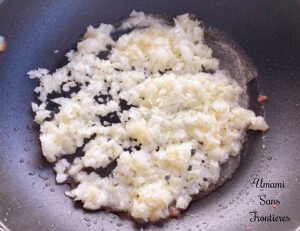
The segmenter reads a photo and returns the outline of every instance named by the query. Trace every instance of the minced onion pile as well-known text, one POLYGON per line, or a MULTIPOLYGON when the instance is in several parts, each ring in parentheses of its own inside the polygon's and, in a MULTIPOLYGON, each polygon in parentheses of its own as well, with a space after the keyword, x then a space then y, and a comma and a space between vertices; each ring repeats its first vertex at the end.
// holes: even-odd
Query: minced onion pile
POLYGON ((114 211, 126 212, 136 220, 147 221, 155 221, 170 216, 170 209, 185 210, 194 196, 220 180, 220 165, 228 161, 229 157, 238 155, 241 149, 246 129, 263 131, 269 129, 263 118, 240 106, 238 101, 243 89, 223 71, 219 69, 219 61, 212 57, 212 51, 204 42, 204 31, 197 20, 193 20, 188 14, 177 16, 171 24, 161 18, 134 11, 117 27, 107 24, 102 24, 97 28, 89 26, 82 41, 77 44, 77 51, 71 51, 67 54, 68 64, 51 74, 45 69, 39 69, 28 72, 31 79, 38 78, 40 85, 33 90, 38 94, 39 103, 32 103, 32 109, 36 113, 35 120, 40 126, 40 138, 43 154, 49 162, 55 162, 56 179, 59 184, 71 179, 77 184, 65 194, 77 201, 82 201, 84 208, 91 209, 109 208, 114 211), (105 176, 101 176, 96 171, 106 168, 116 162, 115 168, 105 176), (129 33, 117 36, 119 31, 126 31, 129 33), (72 160, 66 159, 66 155, 77 157, 72 160), (74 154, 81 148, 81 155, 74 154), (51 109, 51 105, 56 105, 56 110, 51 109))

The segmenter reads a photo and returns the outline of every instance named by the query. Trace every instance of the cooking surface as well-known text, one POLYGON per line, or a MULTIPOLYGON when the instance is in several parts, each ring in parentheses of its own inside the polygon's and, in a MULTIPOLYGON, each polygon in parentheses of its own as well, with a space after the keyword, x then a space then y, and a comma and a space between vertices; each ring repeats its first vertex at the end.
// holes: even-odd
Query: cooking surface
MULTIPOLYGON (((153 13, 172 15, 188 12, 197 14, 197 18, 227 33, 243 48, 258 70, 260 80, 263 84, 263 90, 270 100, 265 107, 266 119, 271 129, 267 133, 264 139, 259 133, 251 134, 246 155, 242 157, 241 165, 232 179, 221 188, 209 196, 192 204, 188 210, 177 220, 172 219, 157 226, 149 227, 153 230, 242 230, 294 230, 300 225, 299 177, 300 123, 300 47, 299 38, 300 4, 296 1, 188 1, 150 1, 127 1, 127 5, 119 1, 92 1, 68 0, 59 2, 50 0, 38 1, 5 0, 0 6, 0 34, 6 38, 9 48, 0 57, 0 220, 11 230, 99 230, 131 230, 137 227, 130 221, 122 219, 115 215, 100 211, 92 212, 84 211, 78 206, 74 207, 72 201, 62 194, 68 187, 54 184, 54 175, 48 163, 42 158, 37 131, 28 129, 33 118, 30 107, 30 102, 34 97, 32 93, 35 83, 27 78, 26 72, 37 67, 44 67, 52 70, 65 64, 64 54, 74 47, 89 24, 96 26, 103 22, 113 22, 129 14, 133 9, 153 13), (291 222, 250 222, 249 212, 256 210, 262 215, 274 214, 289 217, 291 222), (250 185, 254 178, 261 178, 269 182, 285 182, 286 189, 259 189, 250 185), (281 200, 278 208, 259 205, 259 194, 266 194, 268 198, 281 200)), ((258 91, 256 82, 250 83, 252 107, 257 107, 255 101, 258 91)))

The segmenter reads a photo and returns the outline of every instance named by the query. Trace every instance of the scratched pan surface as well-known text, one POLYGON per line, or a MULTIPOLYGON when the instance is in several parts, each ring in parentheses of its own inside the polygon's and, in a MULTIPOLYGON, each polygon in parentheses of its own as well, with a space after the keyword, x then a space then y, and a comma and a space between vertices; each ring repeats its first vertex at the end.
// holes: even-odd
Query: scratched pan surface
POLYGON ((62 1, 46 0, 4 0, 0 6, 0 34, 7 38, 9 49, 0 55, 0 229, 41 231, 39 230, 133 230, 139 228, 130 221, 105 212, 99 211, 91 213, 73 205, 72 201, 62 194, 68 187, 55 185, 53 173, 49 164, 42 159, 37 130, 30 131, 26 126, 32 122, 30 103, 33 99, 32 91, 36 83, 27 79, 26 72, 37 67, 46 67, 53 71, 65 62, 64 54, 75 46, 88 24, 97 25, 102 22, 112 23, 125 16, 134 9, 151 13, 173 15, 189 12, 195 13, 197 18, 212 26, 221 30, 233 38, 251 59, 258 72, 258 79, 249 84, 250 107, 258 113, 264 113, 271 128, 265 135, 253 133, 249 134, 248 144, 242 156, 241 165, 230 181, 210 195, 192 204, 180 219, 172 219, 155 226, 145 227, 150 230, 294 230, 300 226, 300 202, 299 198, 300 180, 300 65, 300 1, 264 0, 191 1, 158 0, 148 1, 96 0, 66 0, 62 1), (250 214, 254 210, 260 215, 272 214, 290 217, 290 222, 250 222, 250 214), (251 184, 254 178, 261 178, 269 182, 285 182, 285 189, 258 189, 251 184), (260 205, 259 195, 264 194, 270 199, 277 199, 281 202, 277 208, 260 205), (256 104, 256 97, 262 90, 270 99, 263 109, 256 104))

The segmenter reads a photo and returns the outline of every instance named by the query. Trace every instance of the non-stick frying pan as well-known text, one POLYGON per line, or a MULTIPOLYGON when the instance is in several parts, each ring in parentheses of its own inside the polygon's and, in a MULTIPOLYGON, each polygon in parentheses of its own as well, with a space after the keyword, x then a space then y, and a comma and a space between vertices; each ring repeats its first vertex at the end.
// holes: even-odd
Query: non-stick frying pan
POLYGON ((32 91, 36 83, 28 79, 25 72, 38 67, 44 67, 53 71, 66 63, 64 55, 68 50, 73 49, 89 24, 96 26, 103 22, 112 23, 129 14, 133 9, 158 14, 175 15, 187 12, 195 13, 197 18, 214 27, 223 31, 233 38, 251 59, 258 72, 258 79, 249 84, 252 109, 261 112, 261 107, 256 104, 256 97, 262 90, 268 97, 268 102, 264 107, 266 119, 271 128, 266 134, 250 133, 248 144, 242 156, 241 165, 230 181, 210 195, 192 204, 186 212, 178 219, 172 219, 153 226, 143 227, 149 230, 295 230, 300 227, 300 166, 300 38, 300 2, 295 0, 188 0, 134 0, 66 0, 62 1, 48 0, 3 0, 0 6, 0 34, 6 38, 9 48, 0 55, 0 229, 37 231, 44 230, 132 230, 141 228, 131 221, 103 211, 87 212, 62 194, 68 187, 55 185, 53 167, 42 158, 37 129, 31 129, 33 117, 29 104, 34 98, 32 91), (249 212, 256 211, 260 215, 289 216, 290 222, 251 222, 249 212), (251 183, 255 177, 270 182, 285 182, 285 188, 257 188, 251 183), (266 195, 267 199, 277 199, 281 202, 278 206, 260 205, 259 195, 266 195))

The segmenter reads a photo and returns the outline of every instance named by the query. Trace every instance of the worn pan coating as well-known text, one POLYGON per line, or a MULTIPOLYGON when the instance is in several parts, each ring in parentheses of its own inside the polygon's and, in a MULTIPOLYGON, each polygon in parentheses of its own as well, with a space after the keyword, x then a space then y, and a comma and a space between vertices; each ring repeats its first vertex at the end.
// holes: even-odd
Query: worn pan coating
POLYGON ((44 230, 133 230, 139 228, 131 221, 103 211, 89 212, 83 210, 62 194, 68 187, 56 185, 51 167, 42 157, 38 137, 38 131, 30 129, 33 116, 30 110, 30 103, 33 99, 32 91, 36 83, 27 79, 26 72, 37 67, 44 67, 54 70, 65 63, 64 53, 73 48, 88 25, 98 25, 102 22, 113 22, 127 15, 134 9, 151 13, 173 15, 189 12, 196 14, 197 18, 223 31, 235 40, 250 58, 257 70, 258 78, 249 84, 251 108, 260 113, 262 109, 256 104, 256 97, 262 90, 269 100, 264 109, 267 121, 271 128, 265 135, 253 133, 249 134, 248 144, 242 156, 240 166, 232 179, 213 193, 192 204, 186 212, 178 219, 172 219, 157 225, 145 227, 151 230, 293 230, 300 226, 300 202, 299 198, 300 180, 300 64, 300 2, 296 0, 190 0, 186 1, 174 0, 128 0, 66 0, 62 1, 46 0, 4 0, 0 5, 0 34, 6 38, 9 48, 0 55, 0 229, 37 231, 44 230), (273 214, 290 217, 290 222, 251 222, 249 212, 257 211, 261 215, 273 214), (285 188, 256 188, 251 182, 257 177, 269 182, 285 182, 285 188), (281 202, 278 206, 260 205, 259 195, 265 195, 269 199, 277 199, 281 202))

